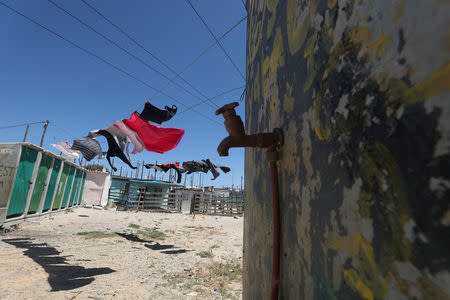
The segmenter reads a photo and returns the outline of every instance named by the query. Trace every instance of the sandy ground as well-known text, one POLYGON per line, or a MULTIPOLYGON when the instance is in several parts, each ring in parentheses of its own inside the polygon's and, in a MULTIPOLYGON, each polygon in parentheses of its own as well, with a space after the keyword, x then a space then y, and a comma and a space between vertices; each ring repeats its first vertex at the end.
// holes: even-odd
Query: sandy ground
POLYGON ((0 299, 240 299, 242 292, 241 278, 243 218, 223 217, 180 214, 170 214, 143 212, 127 212, 111 210, 100 210, 88 208, 75 208, 73 212, 50 215, 22 223, 8 232, 0 233, 0 299))

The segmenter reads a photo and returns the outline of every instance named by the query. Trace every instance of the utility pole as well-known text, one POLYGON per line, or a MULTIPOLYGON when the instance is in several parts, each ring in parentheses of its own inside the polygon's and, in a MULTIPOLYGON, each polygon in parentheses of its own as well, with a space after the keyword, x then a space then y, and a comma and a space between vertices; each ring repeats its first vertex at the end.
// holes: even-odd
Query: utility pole
POLYGON ((46 120, 45 124, 44 125, 43 133, 41 138, 40 147, 44 146, 43 145, 44 139, 48 125, 49 124, 49 120, 46 120))
POLYGON ((243 176, 241 176, 241 187, 240 189, 242 192, 243 188, 243 176))
POLYGON ((139 169, 140 165, 138 160, 137 165, 135 178, 137 179, 139 174, 139 169))
POLYGON ((144 161, 142 161, 141 174, 141 179, 143 179, 143 174, 144 170, 143 166, 144 168, 144 161))
POLYGON ((184 187, 186 187, 186 180, 187 176, 185 173, 184 180, 184 187))
POLYGON ((30 125, 28 124, 26 128, 25 135, 24 134, 23 142, 26 142, 27 135, 29 130, 30 125))
POLYGON ((122 177, 122 167, 121 165, 120 170, 119 176, 122 177))

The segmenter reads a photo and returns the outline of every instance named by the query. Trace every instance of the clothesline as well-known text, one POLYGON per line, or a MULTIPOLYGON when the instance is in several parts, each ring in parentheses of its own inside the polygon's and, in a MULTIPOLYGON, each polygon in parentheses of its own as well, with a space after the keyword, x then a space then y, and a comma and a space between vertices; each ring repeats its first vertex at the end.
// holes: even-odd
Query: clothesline
MULTIPOLYGON (((103 129, 92 130, 82 139, 74 139, 70 147, 67 141, 53 144, 50 144, 60 151, 69 160, 76 159, 80 159, 80 154, 88 162, 95 158, 102 159, 104 154, 112 170, 116 172, 117 168, 113 164, 110 158, 117 157, 132 169, 138 169, 131 164, 132 159, 129 150, 129 145, 133 143, 133 149, 131 154, 141 153, 144 149, 148 151, 162 154, 176 148, 183 137, 185 132, 185 129, 161 127, 151 124, 150 122, 161 124, 173 118, 177 111, 177 105, 165 106, 163 110, 156 107, 147 101, 143 109, 140 113, 136 111, 131 113, 130 119, 122 119, 103 129), (97 138, 102 136, 106 139, 108 146, 108 150, 104 153, 101 146, 97 138)), ((173 168, 178 174, 177 183, 181 182, 181 174, 185 173, 190 174, 194 172, 212 173, 214 181, 219 176, 219 172, 215 168, 219 168, 225 173, 229 172, 230 168, 211 162, 209 158, 198 161, 189 161, 183 162, 181 168, 178 162, 167 164, 147 164, 143 166, 148 169, 152 168, 158 171, 166 172, 173 168)))

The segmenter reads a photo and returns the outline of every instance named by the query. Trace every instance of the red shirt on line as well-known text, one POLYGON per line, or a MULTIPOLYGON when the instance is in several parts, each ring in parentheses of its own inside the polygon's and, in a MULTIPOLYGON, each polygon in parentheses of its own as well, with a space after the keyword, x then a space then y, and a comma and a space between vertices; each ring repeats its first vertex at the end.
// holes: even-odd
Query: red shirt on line
POLYGON ((175 148, 178 144, 184 135, 185 129, 159 127, 151 124, 149 122, 142 119, 135 113, 128 119, 123 119, 123 122, 131 129, 137 132, 137 133, 143 142, 145 146, 146 150, 158 153, 163 153, 171 150, 175 148))

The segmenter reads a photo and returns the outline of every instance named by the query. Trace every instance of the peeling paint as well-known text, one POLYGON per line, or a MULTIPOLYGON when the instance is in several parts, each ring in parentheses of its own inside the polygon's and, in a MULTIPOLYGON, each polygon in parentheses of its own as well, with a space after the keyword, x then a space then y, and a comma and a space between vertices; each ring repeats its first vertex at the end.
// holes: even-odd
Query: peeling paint
MULTIPOLYGON (((398 0, 391 1, 343 0, 290 0, 286 1, 251 1, 247 34, 247 59, 248 89, 246 108, 246 125, 248 134, 282 128, 285 138, 279 163, 282 218, 282 248, 280 299, 449 299, 450 277, 449 233, 450 213, 448 202, 450 195, 450 101, 449 22, 450 7, 442 1, 398 0)), ((269 173, 260 150, 246 150, 246 187, 250 189, 244 230, 249 238, 245 243, 244 299, 263 299, 269 296, 271 260, 271 238, 270 194, 268 189, 269 173)))

